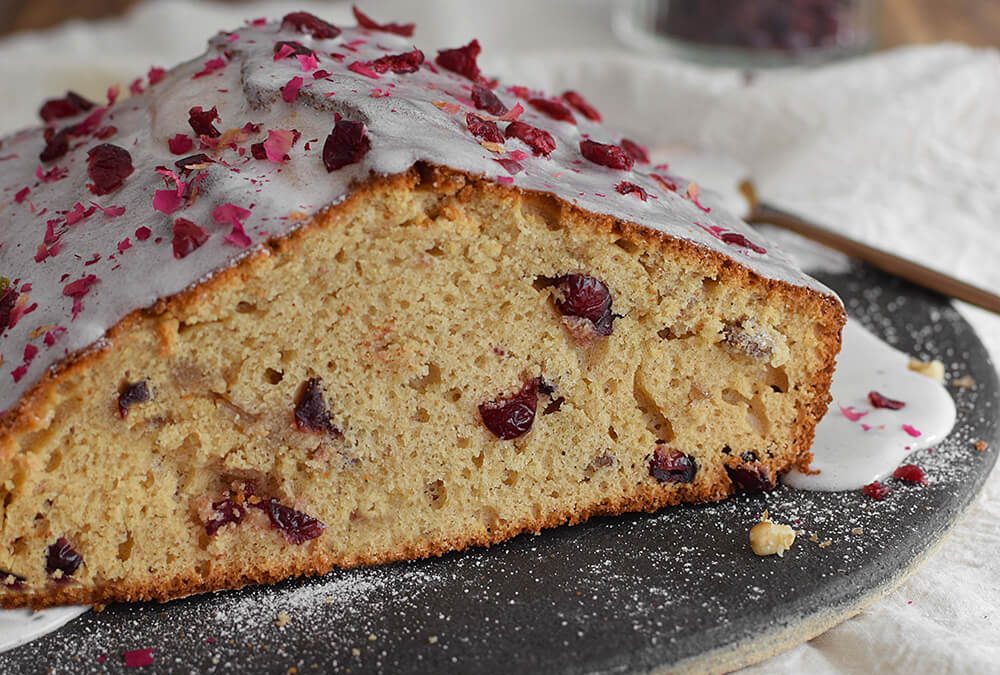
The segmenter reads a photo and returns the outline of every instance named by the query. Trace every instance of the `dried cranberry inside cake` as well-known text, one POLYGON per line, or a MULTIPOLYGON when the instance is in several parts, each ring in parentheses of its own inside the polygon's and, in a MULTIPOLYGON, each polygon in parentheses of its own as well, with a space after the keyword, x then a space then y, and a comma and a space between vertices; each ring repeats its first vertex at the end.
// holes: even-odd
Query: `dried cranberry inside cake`
POLYGON ((494 436, 502 440, 510 440, 522 436, 531 430, 535 417, 537 405, 539 386, 538 378, 527 381, 520 390, 512 396, 492 400, 479 405, 480 416, 484 424, 494 436))
POLYGON ((72 576, 82 564, 83 558, 65 537, 59 537, 54 543, 50 545, 47 552, 45 569, 48 574, 58 579, 62 579, 72 576))
POLYGON ((575 317, 586 320, 600 337, 611 335, 615 316, 612 311, 612 299, 610 291, 605 283, 596 277, 580 274, 569 274, 558 278, 556 287, 558 292, 555 305, 564 316, 575 317))
POLYGON ((697 464, 694 458, 679 451, 663 445, 658 445, 649 461, 648 466, 649 475, 661 483, 689 483, 693 481, 697 470, 697 464))

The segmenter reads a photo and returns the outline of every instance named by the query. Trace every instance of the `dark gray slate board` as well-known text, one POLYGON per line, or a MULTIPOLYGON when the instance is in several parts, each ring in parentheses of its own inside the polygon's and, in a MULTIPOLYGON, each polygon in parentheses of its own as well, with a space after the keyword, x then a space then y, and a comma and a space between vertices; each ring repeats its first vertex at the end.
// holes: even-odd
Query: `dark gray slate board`
POLYGON ((995 368, 969 325, 943 299, 859 265, 848 274, 819 276, 843 295, 851 315, 906 352, 944 361, 951 376, 972 375, 977 387, 953 390, 959 413, 958 428, 944 444, 913 458, 929 473, 928 488, 897 485, 888 500, 876 503, 857 493, 810 493, 781 489, 767 496, 739 497, 721 504, 669 509, 657 514, 598 519, 581 526, 524 536, 491 549, 450 555, 440 559, 331 574, 322 578, 181 600, 166 605, 144 604, 116 606, 81 617, 56 633, 0 656, 1 673, 122 672, 122 651, 154 646, 155 666, 137 672, 178 673, 246 672, 285 673, 293 666, 300 672, 561 673, 728 669, 748 664, 809 638, 849 616, 898 583, 931 550, 974 497, 997 459, 998 384, 995 368), (766 507, 775 519, 807 531, 784 558, 756 558, 747 547, 747 531, 766 507), (983 453, 972 449, 972 439, 985 439, 991 447, 983 453), (282 611, 289 620, 283 628, 274 624, 282 611))

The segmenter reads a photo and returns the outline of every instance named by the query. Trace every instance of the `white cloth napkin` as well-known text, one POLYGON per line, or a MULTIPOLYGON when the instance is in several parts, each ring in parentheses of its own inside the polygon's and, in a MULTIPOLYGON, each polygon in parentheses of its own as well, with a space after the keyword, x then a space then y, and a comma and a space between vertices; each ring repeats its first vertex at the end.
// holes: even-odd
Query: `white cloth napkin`
MULTIPOLYGON (((627 4, 596 0, 507 0, 503 2, 372 0, 363 7, 379 20, 417 20, 416 44, 428 50, 461 45, 474 35, 484 44, 481 66, 509 81, 559 91, 570 88, 584 92, 611 124, 654 147, 688 147, 733 157, 749 169, 761 194, 770 201, 853 236, 997 292, 1000 281, 1000 52, 949 45, 904 49, 813 70, 771 71, 748 80, 739 71, 711 69, 638 54, 622 46, 612 30, 613 15, 627 4)), ((995 673, 1000 660, 1000 480, 996 475, 939 552, 899 589, 857 617, 815 639, 750 670, 761 673, 995 673)), ((167 66, 198 54, 214 30, 238 25, 245 17, 280 16, 291 8, 286 2, 220 5, 192 0, 166 0, 144 4, 124 19, 91 24, 72 23, 48 32, 22 35, 0 43, 0 83, 7 94, 0 112, 0 131, 34 124, 39 100, 70 88, 99 99, 111 82, 126 84, 152 64, 167 66)), ((1000 356, 1000 318, 962 306, 996 361, 1000 356)), ((349 23, 349 4, 302 2, 293 5, 349 23)))

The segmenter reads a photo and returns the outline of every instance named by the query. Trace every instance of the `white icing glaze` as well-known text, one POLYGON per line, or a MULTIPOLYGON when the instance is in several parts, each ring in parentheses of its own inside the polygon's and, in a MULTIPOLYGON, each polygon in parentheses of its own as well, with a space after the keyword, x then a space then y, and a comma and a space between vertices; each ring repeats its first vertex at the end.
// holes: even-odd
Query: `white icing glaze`
POLYGON ((4 652, 39 638, 60 628, 68 622, 89 610, 87 606, 68 606, 35 611, 25 609, 11 610, 0 610, 0 653, 4 652))
POLYGON ((794 470, 782 477, 785 484, 798 489, 825 491, 854 490, 886 477, 913 452, 935 445, 948 435, 955 424, 956 410, 951 396, 941 384, 908 368, 909 357, 881 341, 854 321, 848 321, 843 332, 843 344, 831 385, 832 402, 826 414, 817 426, 812 448, 813 458, 809 469, 818 470, 819 474, 807 474, 794 470), (871 390, 905 403, 901 410, 875 409, 867 399, 871 390))
MULTIPOLYGON (((337 38, 321 40, 271 24, 249 26, 214 37, 206 54, 173 69, 146 91, 110 106, 97 126, 109 135, 73 138, 68 154, 43 166, 38 157, 45 144, 42 129, 27 130, 3 139, 0 149, 0 275, 15 281, 23 308, 35 307, 0 337, 0 411, 6 410, 62 358, 96 343, 124 315, 188 288, 260 247, 269 237, 288 234, 300 221, 289 214, 311 214, 345 199, 352 183, 374 174, 399 174, 420 160, 478 174, 522 188, 549 192, 591 211, 608 214, 683 238, 728 256, 760 275, 832 294, 735 217, 716 207, 706 214, 684 195, 687 183, 681 179, 674 194, 649 177, 654 167, 637 165, 633 171, 613 171, 583 159, 578 144, 585 135, 599 142, 617 143, 620 137, 576 113, 577 125, 554 120, 526 105, 521 120, 550 132, 558 145, 550 157, 534 157, 520 140, 507 139, 505 150, 527 152, 522 171, 512 177, 466 128, 466 112, 491 117, 469 105, 471 81, 434 65, 431 53, 418 73, 384 74, 374 79, 347 69, 351 63, 409 51, 413 46, 399 35, 346 28, 337 38), (201 151, 218 161, 205 170, 196 201, 168 216, 152 209, 154 191, 168 187, 155 169, 201 151), (194 137, 187 118, 191 107, 219 108, 218 130, 237 129, 250 122, 262 125, 234 148, 200 150, 171 154, 166 140, 180 133, 194 137), (333 126, 335 113, 365 124, 372 148, 360 162, 330 173, 323 167, 322 147, 333 126), (87 151, 102 142, 128 149, 135 169, 116 192, 96 198, 87 188, 87 151), (283 164, 251 158, 249 145, 266 139, 268 131, 291 129, 302 133, 283 164), (180 260, 171 254, 172 223, 179 216, 207 229, 208 242, 180 260), (251 245, 244 249, 225 240, 230 226, 213 222, 212 209, 227 202, 252 211, 244 224, 251 245), (298 41, 315 51, 319 68, 331 74, 315 80, 312 69, 293 57, 274 60, 274 45, 279 40, 298 41), (99 211, 68 227, 64 216, 79 202, 86 208, 90 202, 125 207, 125 214, 112 218, 99 211), (767 249, 765 255, 722 242, 697 224, 736 232, 767 249), (87 275, 95 276, 76 317, 64 286, 87 275), (50 219, 60 234, 58 252, 39 262, 34 261, 50 219), (622 179, 637 184, 651 195, 648 201, 614 191, 622 179), (282 99, 281 89, 295 76, 304 78, 300 93, 291 104, 282 99), (63 178, 46 182, 35 177, 37 168, 66 170, 63 178), (196 78, 210 60, 224 56, 225 66, 196 78), (141 242, 136 232, 146 226, 152 235, 141 242)), ((519 99, 501 85, 495 92, 509 108, 519 99)), ((49 124, 56 131, 86 118, 87 113, 49 124)))

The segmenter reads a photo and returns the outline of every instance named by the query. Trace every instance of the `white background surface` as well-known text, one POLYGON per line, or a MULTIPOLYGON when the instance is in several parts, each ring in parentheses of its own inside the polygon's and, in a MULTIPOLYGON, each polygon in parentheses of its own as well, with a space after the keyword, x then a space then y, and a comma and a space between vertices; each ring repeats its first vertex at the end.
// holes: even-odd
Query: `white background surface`
MULTIPOLYGON (((417 21, 416 44, 429 53, 479 37, 484 49, 480 62, 486 72, 516 83, 558 90, 580 89, 603 113, 606 121, 654 147, 693 146, 733 157, 749 169, 762 196, 821 223, 998 292, 1000 288, 1000 53, 950 45, 900 50, 818 70, 763 73, 748 86, 741 73, 697 67, 636 54, 622 47, 611 30, 612 1, 576 0, 469 2, 456 0, 415 3, 397 0, 365 2, 363 7, 378 20, 417 21)), ((1000 670, 1000 475, 994 474, 983 494, 935 557, 887 599, 820 637, 751 670, 761 673, 985 673, 1000 670)), ((335 22, 350 23, 348 4, 303 2, 219 6, 192 0, 165 0, 146 4, 123 20, 90 25, 72 24, 44 33, 25 34, 0 43, 0 132, 34 124, 39 101, 70 88, 99 101, 110 83, 127 83, 153 65, 168 66, 200 53, 214 30, 238 25, 243 19, 264 15, 276 17, 294 8, 310 9, 335 22)), ((996 361, 1000 355, 1000 318, 962 306, 996 361)))

